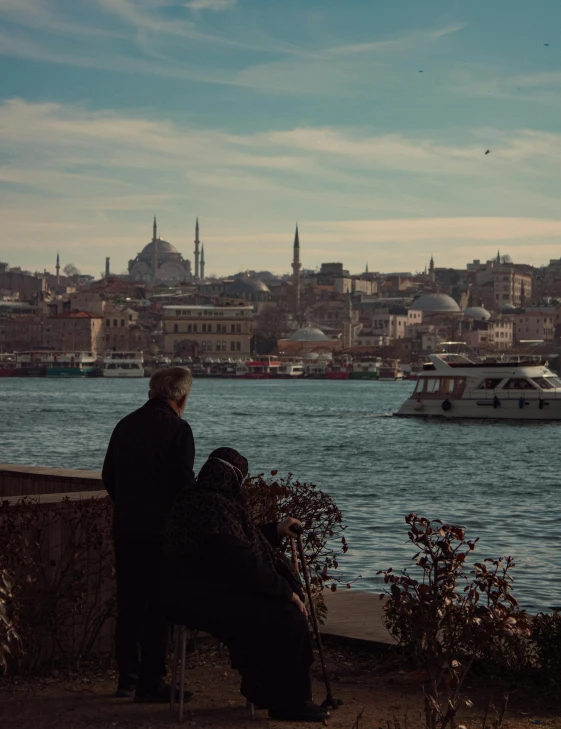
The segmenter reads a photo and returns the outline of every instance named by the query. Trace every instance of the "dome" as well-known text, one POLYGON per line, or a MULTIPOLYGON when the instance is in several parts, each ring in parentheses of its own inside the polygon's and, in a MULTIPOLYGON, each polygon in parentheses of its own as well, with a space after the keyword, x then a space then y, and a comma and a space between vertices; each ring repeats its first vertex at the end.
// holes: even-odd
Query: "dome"
POLYGON ((471 317, 476 320, 481 321, 487 321, 491 318, 491 314, 483 307, 473 306, 465 309, 464 314, 471 317))
POLYGON ((460 312, 460 308, 454 299, 445 294, 426 294, 421 296, 411 304, 410 309, 419 311, 436 313, 440 312, 447 313, 460 312))
MULTIPOLYGON (((177 249, 170 243, 164 240, 157 240, 157 250, 158 254, 167 253, 178 254, 177 249)), ((142 250, 141 255, 148 255, 152 256, 153 252, 154 241, 150 241, 142 250)))
POLYGON ((513 304, 507 303, 501 308, 501 312, 505 314, 511 314, 516 312, 516 308, 513 304))
POLYGON ((262 281, 258 279, 248 278, 240 278, 226 285, 223 293, 227 296, 242 296, 251 295, 259 293, 271 293, 267 285, 262 281))
POLYGON ((290 336, 290 340, 295 341, 325 341, 330 340, 320 329, 308 326, 297 330, 290 336))

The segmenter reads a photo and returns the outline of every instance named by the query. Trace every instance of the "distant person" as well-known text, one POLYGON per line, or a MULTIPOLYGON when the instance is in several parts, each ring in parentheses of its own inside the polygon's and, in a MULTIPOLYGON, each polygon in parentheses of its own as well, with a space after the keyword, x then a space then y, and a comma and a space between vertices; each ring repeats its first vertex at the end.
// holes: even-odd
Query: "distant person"
POLYGON ((229 648, 232 666, 242 674, 241 693, 259 708, 268 709, 270 718, 291 721, 322 721, 330 714, 312 702, 310 668, 314 659, 301 584, 290 563, 273 546, 281 544, 281 538, 292 535, 291 526, 300 522, 292 517, 278 524, 259 527, 252 521, 241 487, 248 473, 248 461, 234 449, 220 448, 212 453, 200 472, 195 485, 182 491, 176 499, 169 517, 164 546, 167 573, 163 586, 163 598, 171 621, 210 633, 229 648))
POLYGON ((158 369, 151 377, 149 385, 149 399, 146 404, 120 421, 113 431, 103 466, 102 477, 104 485, 114 503, 114 536, 117 594, 116 656, 119 676, 116 697, 134 697, 137 702, 164 702, 170 699, 170 686, 164 683, 167 642, 167 624, 160 607, 160 581, 162 566, 162 546, 166 519, 176 494, 195 480, 193 471, 195 448, 191 426, 181 418, 192 384, 192 376, 189 370, 179 367, 158 369))

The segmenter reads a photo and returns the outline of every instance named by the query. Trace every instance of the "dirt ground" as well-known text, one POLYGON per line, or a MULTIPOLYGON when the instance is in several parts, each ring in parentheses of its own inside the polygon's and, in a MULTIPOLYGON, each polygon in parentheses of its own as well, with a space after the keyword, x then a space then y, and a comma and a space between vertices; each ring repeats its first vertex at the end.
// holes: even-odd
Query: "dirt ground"
MULTIPOLYGON (((114 699, 115 675, 113 670, 91 665, 77 672, 32 679, 16 677, 0 679, 0 728, 9 729, 165 729, 177 726, 177 717, 171 714, 168 706, 134 704, 131 699, 114 699)), ((386 655, 366 654, 349 648, 331 647, 328 651, 329 666, 333 679, 333 694, 345 702, 327 723, 334 729, 356 729, 356 718, 362 712, 359 729, 397 729, 392 720, 399 718, 401 729, 421 729, 422 692, 419 672, 400 669, 395 659, 386 655)), ((253 722, 246 712, 244 699, 239 695, 239 675, 229 667, 227 655, 214 648, 206 648, 189 658, 188 687, 195 695, 186 706, 185 727, 230 727, 238 729, 257 729, 265 725, 270 729, 289 729, 292 724, 270 721, 265 712, 258 712, 253 722)), ((561 729, 561 695, 559 687, 533 685, 512 690, 503 726, 507 729, 524 729, 537 726, 561 729)), ((487 679, 469 682, 464 693, 475 703, 475 708, 464 712, 459 720, 470 729, 481 727, 481 720, 492 693, 499 699, 503 690, 498 681, 487 679)), ((324 699, 325 691, 317 672, 313 695, 318 702, 324 699)))

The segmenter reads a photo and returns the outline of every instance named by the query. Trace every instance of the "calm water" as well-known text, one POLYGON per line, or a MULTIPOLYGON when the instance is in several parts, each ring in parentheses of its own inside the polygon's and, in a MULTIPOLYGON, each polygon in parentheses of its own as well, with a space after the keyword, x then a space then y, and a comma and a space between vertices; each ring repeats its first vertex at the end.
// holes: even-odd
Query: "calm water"
MULTIPOLYGON (((388 417, 411 391, 411 382, 240 381, 196 380, 185 412, 195 434, 198 468, 211 450, 222 445, 234 446, 248 457, 252 473, 278 469, 281 474, 291 472, 302 480, 312 480, 334 496, 348 523, 349 554, 340 562, 347 577, 361 576, 357 585, 362 589, 380 589, 376 571, 391 566, 399 569, 411 558, 403 517, 411 511, 465 525, 470 537, 481 537, 477 557, 513 555, 517 560, 515 594, 525 607, 534 610, 561 604, 561 557, 559 545, 560 505, 559 450, 561 423, 525 424, 477 422, 432 422, 388 417)), ((0 378, 0 462, 100 470, 111 429, 120 418, 145 402, 148 380, 72 380, 0 378)))

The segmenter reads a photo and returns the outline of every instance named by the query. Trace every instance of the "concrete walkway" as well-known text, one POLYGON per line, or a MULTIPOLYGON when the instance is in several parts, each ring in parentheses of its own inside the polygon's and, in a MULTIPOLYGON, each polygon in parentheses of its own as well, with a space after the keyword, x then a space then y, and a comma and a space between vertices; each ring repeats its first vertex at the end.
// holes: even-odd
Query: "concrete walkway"
POLYGON ((396 645, 396 641, 388 632, 383 623, 383 601, 378 593, 369 593, 342 589, 334 593, 330 592, 324 593, 325 601, 328 608, 328 616, 321 630, 323 635, 347 639, 358 644, 362 643, 371 647, 386 650, 396 645))

